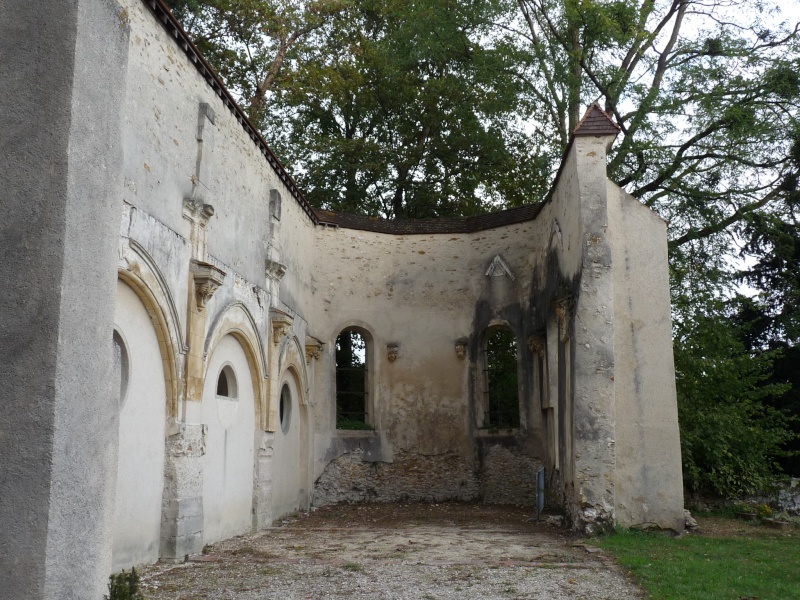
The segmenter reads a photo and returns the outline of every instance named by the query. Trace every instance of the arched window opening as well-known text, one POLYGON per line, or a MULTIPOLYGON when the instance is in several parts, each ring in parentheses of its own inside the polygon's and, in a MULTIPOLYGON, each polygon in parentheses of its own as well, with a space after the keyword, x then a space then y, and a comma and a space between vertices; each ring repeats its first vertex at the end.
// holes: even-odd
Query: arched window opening
POLYGON ((507 328, 493 330, 487 338, 485 352, 485 392, 486 396, 484 422, 484 426, 490 428, 519 428, 520 420, 516 340, 512 331, 507 328))
POLYGON ((339 334, 336 341, 335 357, 336 361, 336 429, 371 429, 370 416, 368 410, 368 396, 367 381, 368 369, 367 358, 368 350, 366 337, 356 329, 346 329, 339 334))
POLYGON ((281 393, 279 404, 279 420, 281 427, 282 433, 288 433, 290 425, 292 408, 291 401, 291 393, 288 385, 284 384, 281 393))
POLYGON ((222 369, 219 374, 217 382, 216 393, 217 397, 225 397, 234 399, 238 397, 236 378, 233 370, 230 365, 226 365, 222 369))

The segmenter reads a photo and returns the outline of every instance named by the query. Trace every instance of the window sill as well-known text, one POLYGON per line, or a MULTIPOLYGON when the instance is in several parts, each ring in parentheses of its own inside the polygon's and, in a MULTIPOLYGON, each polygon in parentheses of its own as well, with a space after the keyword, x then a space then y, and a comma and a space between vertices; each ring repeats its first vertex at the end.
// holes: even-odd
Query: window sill
POLYGON ((522 432, 520 427, 510 429, 506 428, 499 429, 489 428, 477 428, 475 431, 475 437, 486 438, 503 438, 518 437, 522 432))
POLYGON ((374 437, 379 435, 378 430, 360 430, 340 429, 336 429, 335 432, 336 437, 343 438, 356 438, 361 439, 374 437))

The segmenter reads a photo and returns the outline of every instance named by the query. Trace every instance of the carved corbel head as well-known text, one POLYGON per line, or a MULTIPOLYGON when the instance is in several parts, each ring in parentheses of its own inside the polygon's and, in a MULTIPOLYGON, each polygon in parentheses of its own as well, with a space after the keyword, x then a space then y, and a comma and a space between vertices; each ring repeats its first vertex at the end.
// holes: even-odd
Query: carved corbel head
POLYGON ((305 346, 306 358, 307 364, 310 364, 312 359, 319 359, 322 354, 324 344, 319 340, 308 335, 305 346))
POLYGON ((456 341, 455 346, 456 355, 459 359, 463 359, 466 357, 467 349, 467 344, 466 340, 461 339, 456 341))
POLYGON ((395 343, 388 343, 387 346, 387 357, 389 362, 393 362, 398 358, 399 350, 399 344, 395 343))
POLYGON ((197 307, 199 312, 204 312, 206 305, 217 289, 224 281, 226 273, 214 265, 209 263, 193 259, 191 262, 191 270, 194 280, 196 300, 197 307))
POLYGON ((282 311, 273 308, 270 312, 270 318, 272 329, 272 341, 274 345, 278 345, 291 331, 293 319, 290 315, 282 311))

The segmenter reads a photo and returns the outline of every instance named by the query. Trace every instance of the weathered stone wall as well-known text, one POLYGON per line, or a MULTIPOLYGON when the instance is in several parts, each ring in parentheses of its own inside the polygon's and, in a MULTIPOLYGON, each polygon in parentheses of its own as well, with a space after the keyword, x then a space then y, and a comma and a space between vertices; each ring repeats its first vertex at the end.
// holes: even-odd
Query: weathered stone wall
POLYGON ((386 502, 396 501, 435 502, 450 500, 477 500, 480 496, 480 487, 470 461, 454 453, 446 453, 435 456, 428 456, 406 452, 398 454, 392 463, 363 461, 363 450, 359 449, 343 455, 328 464, 325 470, 315 483, 313 503, 316 507, 341 502, 359 502, 363 501, 386 502))
POLYGON ((524 455, 502 444, 490 444, 485 447, 481 462, 480 477, 481 499, 485 502, 499 504, 515 504, 535 507, 536 501, 537 483, 536 474, 542 466, 541 460, 524 455))
MULTIPOLYGON (((233 303, 242 303, 252 313, 259 341, 268 350, 267 369, 272 372, 263 419, 269 429, 276 430, 279 389, 285 374, 280 358, 291 338, 301 347, 312 335, 323 343, 322 352, 299 370, 307 429, 299 443, 311 462, 308 482, 326 474, 329 464, 352 452, 335 431, 335 339, 343 328, 356 325, 368 333, 371 416, 380 444, 377 460, 386 464, 404 453, 446 460, 457 455, 478 474, 486 458, 499 472, 542 461, 560 486, 574 523, 611 523, 615 508, 614 292, 604 151, 609 136, 575 138, 551 196, 534 220, 467 234, 390 234, 339 227, 315 227, 224 104, 137 0, 126 0, 139 30, 130 40, 138 58, 130 76, 126 149, 126 200, 185 241, 191 236, 182 212, 183 198, 192 197, 214 205, 216 214, 207 222, 208 261, 232 275, 208 303, 209 323, 233 303), (519 441, 513 455, 495 450, 484 456, 478 437, 483 389, 481 353, 487 328, 502 324, 511 328, 518 343, 521 426, 511 437, 519 441), (281 309, 292 321, 290 335, 272 345, 267 306, 281 309), (540 386, 531 366, 537 358, 527 340, 540 339, 546 385, 540 386), (509 271, 492 274, 490 267, 498 257, 509 271), (457 340, 466 343, 465 357, 455 354, 457 340), (397 348, 397 360, 389 360, 388 346, 397 348), (164 96, 177 100, 162 107, 164 96), (264 264, 273 275, 264 279, 264 264)), ((173 267, 176 254, 162 255, 160 260, 179 298, 187 267, 173 267)), ((499 497, 527 497, 524 484, 516 491, 497 491, 499 497)), ((279 453, 270 459, 271 470, 285 471, 279 453)), ((270 488, 275 497, 291 497, 294 491, 270 488)), ((164 244, 153 238, 154 253, 164 244)), ((343 474, 342 489, 352 487, 343 474)), ((263 481, 277 481, 265 472, 263 481)))
POLYGON ((672 332, 669 300, 666 223, 638 201, 608 182, 609 231, 612 235, 612 253, 614 281, 615 435, 615 459, 614 481, 615 521, 624 526, 646 523, 680 531, 683 527, 683 490, 674 367, 672 352, 672 332))
MULTIPOLYGON (((125 205, 121 228, 125 244, 136 250, 121 267, 137 274, 145 261, 154 275, 147 282, 158 288, 159 309, 175 318, 177 339, 170 350, 176 354, 176 406, 168 412, 185 430, 207 425, 200 403, 203 378, 215 379, 219 373, 208 371, 208 361, 221 337, 232 332, 244 346, 250 372, 238 375, 253 378, 256 418, 254 484, 255 522, 262 527, 272 518, 301 507, 295 479, 273 475, 297 470, 298 443, 283 452, 284 433, 259 434, 261 427, 273 432, 279 427, 278 412, 283 354, 290 343, 303 347, 306 331, 304 313, 314 296, 310 293, 313 246, 313 223, 222 98, 185 55, 179 44, 140 0, 124 0, 132 31, 124 126, 125 205), (199 312, 195 305, 191 271, 191 259, 205 261, 224 273, 224 280, 199 312), (289 329, 273 341, 269 309, 279 308, 293 319, 289 329), (197 230, 185 213, 187 202, 197 206, 210 205, 214 210, 197 230)), ((202 463, 187 456, 167 456, 167 471, 176 475, 165 489, 165 512, 183 524, 204 518, 197 483, 204 484, 202 463)), ((165 522, 161 526, 178 540, 162 536, 165 556, 197 550, 195 525, 185 528, 165 522)), ((312 393, 304 371, 298 384, 306 397, 312 393)), ((308 463, 308 451, 304 446, 302 454, 308 463)), ((223 362, 233 357, 216 357, 223 362)))
POLYGON ((580 192, 581 242, 583 248, 580 290, 575 299, 574 313, 568 326, 575 329, 571 345, 573 372, 573 384, 569 401, 569 413, 561 416, 564 427, 571 439, 562 456, 565 502, 569 518, 575 527, 591 533, 614 525, 614 491, 615 441, 614 425, 615 380, 613 290, 611 242, 606 192, 606 145, 612 141, 610 137, 576 138, 572 151, 576 161, 577 184, 580 192))
POLYGON ((451 453, 431 456, 403 452, 390 462, 375 460, 366 456, 363 447, 348 451, 329 463, 315 484, 313 502, 316 507, 340 502, 384 502, 399 501, 436 502, 449 500, 462 501, 480 500, 491 503, 502 504, 535 505, 536 493, 536 475, 541 466, 540 461, 499 443, 487 445, 480 450, 480 459, 477 467, 469 460, 451 453))
MULTIPOLYGON (((527 366, 532 360, 526 340, 532 331, 530 288, 536 262, 545 262, 541 241, 549 227, 533 221, 470 234, 430 234, 396 235, 341 228, 318 229, 315 286, 318 303, 309 323, 309 332, 324 341, 326 350, 315 366, 315 432, 317 441, 314 474, 326 488, 325 497, 337 497, 332 488, 337 477, 343 477, 340 486, 346 497, 352 496, 351 472, 327 464, 339 454, 330 450, 338 441, 335 425, 335 340, 344 327, 357 326, 369 333, 370 398, 373 404, 372 422, 383 440, 382 451, 397 458, 401 454, 425 457, 429 462, 447 463, 452 455, 458 456, 468 470, 477 474, 476 436, 481 416, 475 402, 484 392, 476 386, 483 376, 480 353, 488 326, 507 323, 516 336, 520 365, 521 455, 531 458, 545 454, 541 409, 535 405, 532 376, 527 366), (486 271, 499 255, 512 273, 492 277, 486 271), (461 359, 456 352, 457 341, 466 341, 466 355, 461 359), (387 345, 397 344, 397 360, 389 361, 387 345)), ((439 497, 476 497, 471 484, 464 489, 460 476, 441 482, 446 488, 434 493, 439 497)), ((409 477, 400 477, 398 484, 377 493, 380 498, 403 497, 400 482, 411 485, 409 477)), ((406 494, 423 498, 425 485, 406 494)), ((364 465, 365 472, 377 467, 364 465)))
POLYGON ((791 478, 790 482, 784 486, 779 490, 777 505, 779 510, 784 511, 793 516, 800 516, 800 479, 796 478, 791 478))

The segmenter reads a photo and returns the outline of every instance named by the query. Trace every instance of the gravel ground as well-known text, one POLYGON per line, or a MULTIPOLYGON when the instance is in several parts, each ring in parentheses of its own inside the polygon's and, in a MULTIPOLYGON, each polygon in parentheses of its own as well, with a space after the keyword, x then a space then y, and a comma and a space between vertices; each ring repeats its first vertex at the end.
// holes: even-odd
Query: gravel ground
POLYGON ((181 565, 160 564, 142 569, 142 586, 147 600, 209 599, 226 600, 348 598, 402 599, 509 598, 619 600, 645 597, 604 553, 559 527, 529 521, 529 511, 514 507, 473 504, 373 504, 329 507, 284 519, 271 529, 221 542, 181 565))

